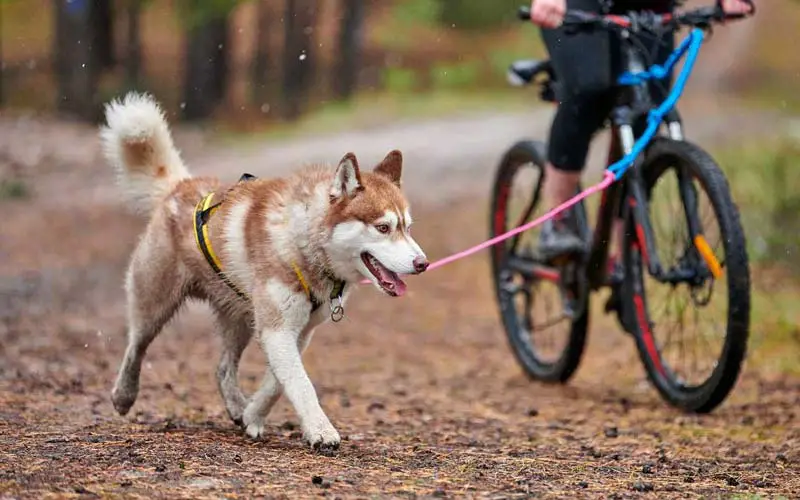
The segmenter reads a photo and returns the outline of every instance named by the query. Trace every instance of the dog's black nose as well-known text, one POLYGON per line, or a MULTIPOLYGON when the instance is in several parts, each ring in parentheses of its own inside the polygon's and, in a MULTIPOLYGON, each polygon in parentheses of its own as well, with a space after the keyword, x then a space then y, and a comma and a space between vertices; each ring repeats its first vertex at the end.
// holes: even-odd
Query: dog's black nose
POLYGON ((416 257, 413 262, 414 268, 417 273, 421 273, 425 271, 429 267, 429 263, 425 257, 416 257))

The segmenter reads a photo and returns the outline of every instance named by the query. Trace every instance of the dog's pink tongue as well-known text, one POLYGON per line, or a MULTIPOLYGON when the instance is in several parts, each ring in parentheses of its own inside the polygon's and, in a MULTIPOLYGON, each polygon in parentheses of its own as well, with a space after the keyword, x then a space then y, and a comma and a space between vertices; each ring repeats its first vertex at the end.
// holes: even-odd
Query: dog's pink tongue
POLYGON ((405 282, 400 279, 399 277, 395 277, 395 291, 398 297, 399 296, 403 296, 405 293, 407 288, 405 282))
POLYGON ((406 290, 406 285, 399 276, 395 273, 384 268, 381 268, 381 281, 387 285, 391 285, 390 290, 397 296, 401 296, 405 294, 406 290))

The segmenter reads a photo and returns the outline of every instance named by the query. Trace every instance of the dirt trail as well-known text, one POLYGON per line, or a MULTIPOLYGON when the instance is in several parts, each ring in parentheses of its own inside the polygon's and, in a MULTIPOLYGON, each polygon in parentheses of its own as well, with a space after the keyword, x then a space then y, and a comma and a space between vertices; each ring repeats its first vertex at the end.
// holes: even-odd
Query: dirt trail
MULTIPOLYGON (((124 301, 121 287, 126 261, 145 222, 124 213, 107 168, 99 160, 95 130, 44 121, 0 119, 0 166, 20 172, 32 188, 32 198, 0 202, 4 214, 0 226, 0 498, 80 497, 203 498, 233 497, 306 498, 436 497, 521 498, 538 497, 683 498, 741 493, 794 496, 800 489, 800 433, 797 425, 800 383, 749 365, 732 398, 715 415, 687 417, 665 406, 645 381, 631 341, 600 313, 597 299, 589 348, 576 378, 566 387, 549 387, 527 381, 513 361, 499 324, 485 255, 459 262, 444 270, 412 280, 407 298, 392 301, 367 288, 358 291, 343 323, 322 328, 304 359, 325 409, 346 440, 337 457, 314 456, 300 443, 294 412, 282 401, 270 419, 271 437, 252 443, 226 419, 213 377, 219 346, 204 306, 192 306, 155 341, 145 363, 139 400, 128 419, 116 416, 107 397, 124 345, 124 301)), ((346 151, 355 150, 366 166, 394 147, 405 151, 408 166, 406 184, 415 206, 416 234, 432 257, 449 254, 485 237, 487 184, 502 150, 521 136, 544 136, 552 110, 540 108, 513 115, 487 115, 453 118, 250 146, 219 147, 199 134, 180 131, 177 139, 195 173, 218 173, 232 182, 243 170, 259 175, 281 175, 304 161, 334 161, 346 151)), ((773 114, 742 111, 699 91, 684 103, 689 134, 703 145, 733 140, 752 131, 766 132, 779 125, 773 114)), ((255 388, 264 367, 261 353, 252 346, 246 351, 240 378, 248 393, 255 388)), ((601 158, 602 141, 598 142, 593 159, 601 158)))

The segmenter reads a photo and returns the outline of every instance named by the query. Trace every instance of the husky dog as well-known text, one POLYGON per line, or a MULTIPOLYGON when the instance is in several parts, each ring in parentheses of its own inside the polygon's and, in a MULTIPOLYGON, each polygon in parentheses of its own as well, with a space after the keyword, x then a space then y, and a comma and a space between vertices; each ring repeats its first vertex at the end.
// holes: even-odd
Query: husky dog
POLYGON ((230 418, 255 439, 265 434, 265 417, 283 392, 299 416, 305 440, 315 449, 336 449, 341 438, 324 412, 300 358, 316 327, 330 319, 341 320, 344 305, 353 287, 365 278, 388 296, 402 296, 407 288, 400 275, 421 273, 429 266, 425 254, 409 233, 412 222, 409 205, 401 191, 402 154, 393 150, 370 172, 361 172, 354 153, 345 154, 337 166, 311 165, 285 178, 261 179, 245 174, 237 184, 224 188, 216 178, 191 176, 173 143, 169 127, 159 104, 150 95, 133 93, 105 105, 106 125, 100 128, 104 156, 116 172, 131 206, 150 219, 133 254, 126 275, 128 343, 111 396, 116 412, 125 416, 137 398, 141 365, 148 346, 188 298, 206 300, 215 312, 224 347, 217 369, 218 386, 230 418), (237 380, 239 360, 251 337, 256 337, 269 363, 260 388, 249 398, 244 397, 237 380))

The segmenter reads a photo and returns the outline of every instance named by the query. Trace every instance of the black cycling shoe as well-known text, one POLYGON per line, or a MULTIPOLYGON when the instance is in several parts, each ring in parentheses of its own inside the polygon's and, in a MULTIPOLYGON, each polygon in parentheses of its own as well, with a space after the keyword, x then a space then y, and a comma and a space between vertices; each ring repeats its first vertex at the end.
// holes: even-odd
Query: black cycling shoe
MULTIPOLYGON (((569 212, 566 212, 558 218, 549 219, 543 224, 538 245, 535 251, 536 256, 541 262, 562 267, 562 272, 568 272, 565 263, 570 269, 569 273, 573 274, 577 271, 574 267, 575 263, 586 251, 586 244, 578 235, 569 212)), ((559 287, 565 316, 574 319, 578 312, 578 303, 572 286, 567 283, 573 281, 567 277, 566 283, 563 278, 559 287)))
POLYGON ((557 260, 561 260, 562 257, 571 258, 582 255, 586 249, 585 243, 574 228, 569 213, 565 213, 562 217, 550 219, 544 222, 540 235, 539 242, 536 252, 537 256, 545 263, 552 263, 557 260))

